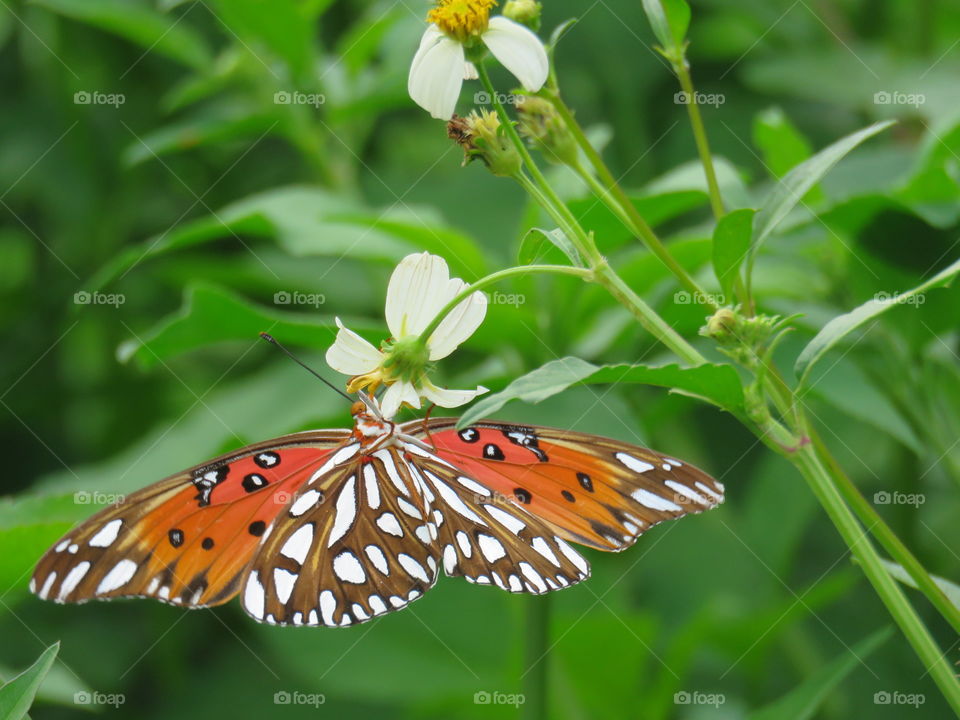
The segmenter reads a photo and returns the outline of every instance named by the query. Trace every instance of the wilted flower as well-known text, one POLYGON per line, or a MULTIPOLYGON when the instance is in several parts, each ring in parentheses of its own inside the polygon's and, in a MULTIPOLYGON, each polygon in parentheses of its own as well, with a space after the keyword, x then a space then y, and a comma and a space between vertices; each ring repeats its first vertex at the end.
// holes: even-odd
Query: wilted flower
POLYGON ((465 155, 464 164, 476 158, 481 158, 493 174, 500 176, 514 176, 520 169, 522 160, 516 148, 502 130, 498 116, 495 112, 480 109, 480 113, 473 111, 465 117, 455 115, 448 123, 448 137, 454 140, 463 148, 465 155))

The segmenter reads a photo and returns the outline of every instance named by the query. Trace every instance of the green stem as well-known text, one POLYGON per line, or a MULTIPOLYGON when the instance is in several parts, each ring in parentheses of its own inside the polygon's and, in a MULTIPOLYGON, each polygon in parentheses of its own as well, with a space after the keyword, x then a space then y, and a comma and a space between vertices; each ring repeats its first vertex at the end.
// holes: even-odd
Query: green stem
POLYGON ((705 128, 700 111, 686 58, 682 55, 679 60, 672 64, 677 75, 682 89, 688 97, 687 110, 694 136, 695 142, 705 173, 711 206, 714 216, 718 221, 725 213, 723 203, 716 176, 705 128))
POLYGON ((525 646, 524 700, 522 716, 526 720, 545 720, 549 717, 548 713, 547 682, 548 674, 550 594, 542 596, 532 596, 525 598, 526 608, 525 646))
POLYGON ((839 466, 820 437, 811 431, 811 438, 817 453, 846 501, 892 558, 903 567, 934 606, 956 631, 960 634, 960 611, 948 598, 919 561, 886 523, 839 466))
POLYGON ((475 292, 498 282, 503 279, 514 276, 519 276, 534 273, 571 275, 587 279, 592 277, 593 273, 590 269, 559 265, 523 265, 495 272, 480 279, 466 287, 452 299, 441 309, 422 333, 420 337, 425 340, 431 336, 446 316, 456 307, 475 292))
POLYGON ((626 194, 589 140, 572 113, 555 89, 548 89, 541 92, 553 105, 597 174, 597 179, 583 168, 574 168, 588 183, 598 196, 644 244, 677 278, 689 291, 712 311, 717 309, 709 297, 669 252, 626 194))
POLYGON ((960 686, 942 652, 892 577, 883 565, 865 530, 861 527, 831 480, 831 476, 821 463, 813 446, 809 444, 793 454, 791 460, 803 475, 879 596, 917 654, 955 713, 960 717, 960 686))

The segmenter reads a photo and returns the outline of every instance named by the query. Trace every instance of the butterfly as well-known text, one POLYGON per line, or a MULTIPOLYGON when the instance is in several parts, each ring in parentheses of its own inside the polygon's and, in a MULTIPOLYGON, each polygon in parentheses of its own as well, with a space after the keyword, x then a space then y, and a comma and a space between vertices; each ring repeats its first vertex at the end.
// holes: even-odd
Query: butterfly
POLYGON ((616 552, 632 545, 643 532, 662 521, 709 509, 723 501, 723 486, 701 470, 651 450, 602 437, 564 430, 485 421, 457 430, 457 418, 437 418, 397 424, 383 418, 374 399, 363 395, 352 407, 353 429, 305 431, 250 445, 164 479, 103 510, 64 536, 39 561, 29 587, 39 598, 64 604, 124 597, 148 597, 190 608, 216 606, 238 595, 245 611, 257 621, 279 625, 341 627, 360 623, 409 605, 435 584, 440 573, 516 593, 540 594, 571 586, 589 577, 589 563, 570 543, 616 552))

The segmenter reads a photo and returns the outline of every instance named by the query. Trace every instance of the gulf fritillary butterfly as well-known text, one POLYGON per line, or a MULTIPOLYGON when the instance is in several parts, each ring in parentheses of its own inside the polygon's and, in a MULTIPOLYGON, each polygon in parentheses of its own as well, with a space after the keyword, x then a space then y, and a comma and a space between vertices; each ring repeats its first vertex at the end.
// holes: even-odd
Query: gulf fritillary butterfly
POLYGON ((539 594, 571 586, 589 576, 589 564, 568 542, 615 552, 632 545, 641 533, 661 521, 712 508, 723 501, 723 486, 702 471, 651 450, 597 436, 542 427, 482 422, 458 431, 454 418, 416 420, 399 425, 383 419, 371 399, 353 405, 354 429, 302 432, 251 445, 172 476, 131 495, 121 504, 106 508, 62 538, 39 561, 29 587, 39 597, 60 603, 124 597, 149 597, 194 609, 225 603, 239 593, 244 610, 257 621, 280 625, 340 627, 358 623, 404 607, 434 585, 441 570, 480 585, 495 585, 510 592, 539 594))

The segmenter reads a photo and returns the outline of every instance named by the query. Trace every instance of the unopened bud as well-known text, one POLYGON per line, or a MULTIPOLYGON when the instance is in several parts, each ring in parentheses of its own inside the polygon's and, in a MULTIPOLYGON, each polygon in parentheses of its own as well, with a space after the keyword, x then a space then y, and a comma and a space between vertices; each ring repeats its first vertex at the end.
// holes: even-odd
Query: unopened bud
POLYGON ((535 32, 539 31, 542 5, 536 0, 509 0, 505 5, 503 11, 503 15, 509 19, 526 26, 535 32))
POLYGON ((579 152, 576 141, 563 119, 558 113, 552 103, 542 98, 534 96, 526 96, 516 105, 520 120, 519 125, 521 134, 540 150, 547 160, 554 163, 574 166, 578 162, 579 152))
POLYGON ((722 343, 724 341, 735 337, 739 321, 737 314, 731 308, 719 308, 708 320, 704 334, 722 343))

